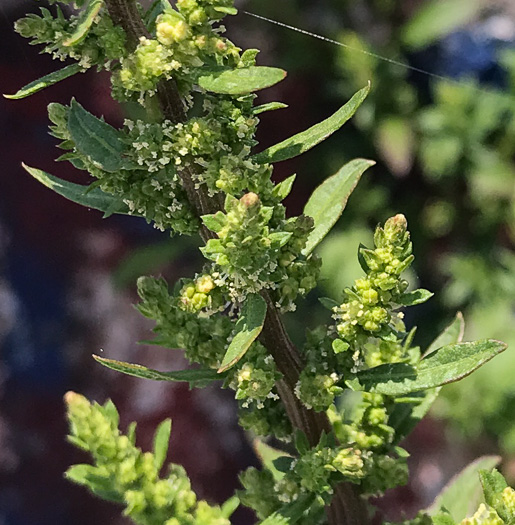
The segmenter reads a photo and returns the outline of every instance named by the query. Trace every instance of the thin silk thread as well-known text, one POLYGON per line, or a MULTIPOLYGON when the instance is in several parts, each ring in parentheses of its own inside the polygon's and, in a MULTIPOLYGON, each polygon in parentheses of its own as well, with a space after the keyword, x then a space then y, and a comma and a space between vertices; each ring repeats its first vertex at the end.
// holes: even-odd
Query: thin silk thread
POLYGON ((361 53, 374 58, 408 70, 422 74, 438 80, 444 81, 460 87, 466 87, 472 91, 484 94, 500 96, 504 98, 515 98, 511 95, 501 91, 481 88, 465 84, 461 81, 425 70, 400 61, 395 60, 364 49, 349 45, 318 34, 275 20, 251 12, 239 10, 244 14, 308 36, 314 38, 357 52, 361 53))

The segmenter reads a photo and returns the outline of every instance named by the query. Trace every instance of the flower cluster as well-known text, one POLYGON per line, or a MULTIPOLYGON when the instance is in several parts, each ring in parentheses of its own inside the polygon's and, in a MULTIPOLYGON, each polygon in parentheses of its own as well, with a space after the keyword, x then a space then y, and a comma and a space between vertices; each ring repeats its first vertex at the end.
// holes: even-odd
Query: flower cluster
POLYGON ((116 171, 107 171, 101 168, 86 155, 82 154, 73 140, 68 127, 70 107, 55 103, 48 106, 49 117, 53 124, 50 129, 53 136, 63 141, 59 147, 70 151, 58 159, 70 161, 77 168, 88 171, 91 175, 98 179, 96 184, 105 192, 119 197, 120 203, 125 203, 130 214, 144 216, 148 222, 153 222, 155 227, 163 231, 169 229, 172 233, 189 234, 198 231, 199 223, 188 201, 173 164, 156 163, 151 171, 145 156, 153 158, 152 149, 155 142, 149 142, 142 145, 137 144, 126 150, 126 158, 130 169, 123 169, 116 171))
POLYGON ((138 309, 144 316, 156 321, 156 326, 154 330, 158 335, 156 343, 169 348, 179 348, 184 349, 189 360, 203 365, 210 368, 218 368, 224 355, 228 340, 233 328, 233 324, 229 317, 218 314, 201 317, 185 308, 184 297, 180 292, 176 295, 171 295, 168 290, 168 285, 164 280, 147 277, 141 277, 138 281, 138 294, 142 300, 138 305, 138 309))
POLYGON ((212 23, 221 19, 228 13, 235 13, 232 0, 214 0, 210 1, 184 0, 177 2, 176 9, 169 7, 155 19, 155 33, 152 37, 142 36, 136 49, 131 55, 122 59, 122 67, 118 75, 114 80, 116 86, 118 82, 129 97, 134 93, 152 93, 160 80, 174 78, 182 94, 188 94, 196 78, 197 70, 205 64, 213 64, 235 67, 241 64, 240 49, 219 34, 224 31, 223 25, 213 30, 212 23))
POLYGON ((91 454, 95 465, 77 465, 70 468, 66 475, 73 481, 85 485, 95 493, 125 505, 124 514, 140 525, 231 525, 221 508, 197 500, 184 469, 178 465, 170 464, 166 478, 160 478, 159 473, 167 451, 159 458, 155 454, 143 452, 135 446, 134 425, 127 435, 121 434, 118 428, 118 414, 114 405, 109 401, 102 406, 95 403, 91 405, 84 397, 70 391, 65 398, 67 404, 70 427, 69 440, 75 445, 91 454))
POLYGON ((76 60, 85 69, 95 66, 102 68, 110 69, 112 63, 126 55, 126 39, 124 31, 114 24, 103 8, 94 20, 85 37, 72 45, 69 42, 80 21, 80 15, 64 16, 62 10, 57 6, 57 14, 55 18, 47 8, 41 8, 41 16, 30 14, 16 23, 15 29, 21 36, 32 39, 31 45, 45 44, 43 51, 51 54, 53 58, 62 61, 68 58, 76 60))
POLYGON ((361 343, 364 336, 376 335, 380 336, 395 332, 403 331, 402 316, 396 316, 392 314, 392 306, 396 304, 402 294, 406 291, 408 284, 406 280, 400 278, 401 273, 413 262, 412 247, 407 229, 406 218, 402 215, 398 215, 386 221, 384 228, 377 228, 374 237, 375 250, 360 249, 360 261, 368 275, 364 278, 358 279, 352 289, 346 290, 347 301, 341 304, 335 311, 335 316, 339 336, 350 344, 361 343))
POLYGON ((202 250, 206 258, 213 261, 220 270, 220 282, 225 284, 234 300, 240 301, 246 294, 268 289, 276 290, 278 306, 286 310, 295 308, 293 302, 299 294, 303 295, 314 287, 320 264, 319 259, 314 256, 305 258, 300 255, 313 224, 309 217, 302 216, 280 221, 274 221, 274 207, 263 206, 257 194, 251 192, 246 194, 239 200, 228 195, 225 205, 226 213, 221 212, 203 217, 204 224, 218 235, 218 239, 210 239, 202 250), (277 227, 272 226, 274 222, 278 223, 277 227))

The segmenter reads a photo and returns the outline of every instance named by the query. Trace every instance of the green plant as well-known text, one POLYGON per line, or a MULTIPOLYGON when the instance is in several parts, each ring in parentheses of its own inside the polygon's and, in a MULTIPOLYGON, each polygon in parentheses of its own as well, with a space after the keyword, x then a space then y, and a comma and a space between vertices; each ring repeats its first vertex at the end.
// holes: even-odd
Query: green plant
MULTIPOLYGON (((461 315, 423 351, 414 344, 415 329, 407 330, 401 309, 426 302, 433 294, 423 289, 410 290, 403 273, 413 263, 412 246, 405 216, 397 214, 375 229, 373 248, 359 247, 358 257, 363 273, 337 302, 326 298, 327 323, 308 332, 302 349, 294 347, 281 320, 317 283, 321 262, 314 250, 341 216, 351 192, 373 161, 355 158, 315 190, 300 216, 288 218, 281 202, 293 188, 294 175, 275 185, 271 180, 272 164, 292 158, 314 147, 348 121, 368 95, 370 86, 363 87, 342 108, 321 123, 257 154, 253 152, 258 113, 283 107, 279 102, 254 107, 255 92, 281 81, 287 73, 280 69, 255 65, 257 50, 242 51, 224 37, 220 20, 236 13, 231 0, 177 0, 174 7, 166 0, 157 0, 145 9, 131 0, 93 0, 74 2, 79 12, 66 17, 59 5, 18 21, 16 30, 60 59, 73 58, 76 62, 23 88, 10 98, 22 98, 91 67, 110 71, 114 98, 139 103, 148 110, 146 120, 127 120, 119 130, 88 112, 73 98, 68 106, 50 104, 51 130, 66 153, 60 157, 97 179, 87 187, 69 183, 27 165, 30 174, 65 197, 104 212, 139 215, 171 234, 201 235, 206 263, 199 272, 178 282, 171 290, 163 279, 144 277, 138 280, 139 312, 155 321, 156 345, 183 349, 189 361, 200 366, 177 372, 161 372, 138 365, 96 357, 102 365, 145 379, 189 382, 194 388, 219 379, 236 392, 242 427, 262 438, 276 437, 283 444, 272 463, 266 460, 262 470, 250 469, 242 474, 239 501, 254 509, 262 524, 367 524, 371 517, 368 498, 407 481, 406 452, 398 445, 428 410, 442 385, 462 379, 507 347, 495 339, 463 343, 461 315)), ((234 498, 220 508, 197 501, 184 470, 173 464, 161 479, 171 426, 167 420, 156 431, 153 455, 135 448, 135 424, 124 435, 119 432, 117 411, 111 401, 100 407, 73 393, 67 395, 71 442, 92 454, 94 465, 73 465, 66 475, 101 497, 124 505, 124 512, 137 524, 226 524, 238 501, 234 498)), ((515 518, 511 493, 494 474, 484 473, 482 479, 492 478, 486 505, 480 509, 476 523, 511 523, 515 518)), ((419 523, 454 523, 466 517, 449 517, 441 506, 433 518, 424 513, 419 523)))

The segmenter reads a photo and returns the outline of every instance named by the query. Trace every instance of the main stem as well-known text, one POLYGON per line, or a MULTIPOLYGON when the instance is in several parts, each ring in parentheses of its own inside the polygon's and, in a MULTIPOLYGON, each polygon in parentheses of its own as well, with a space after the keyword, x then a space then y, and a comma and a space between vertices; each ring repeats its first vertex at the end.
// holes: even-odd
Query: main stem
MULTIPOLYGON (((288 336, 279 312, 269 293, 265 290, 262 295, 267 304, 267 312, 261 338, 266 347, 271 353, 283 377, 277 384, 277 389, 293 427, 304 432, 312 447, 318 443, 323 432, 330 432, 331 426, 325 413, 307 409, 295 395, 294 390, 303 367, 302 360, 298 351, 288 336)), ((327 507, 327 515, 330 525, 366 525, 369 521, 365 507, 355 487, 348 483, 343 483, 335 487, 335 493, 331 505, 327 507)), ((133 51, 142 37, 151 38, 141 18, 134 0, 105 0, 106 7, 113 22, 123 28, 126 34, 128 49, 133 51)), ((220 199, 209 197, 204 186, 195 187, 193 169, 184 167, 178 172, 189 201, 199 216, 216 212, 222 208, 220 199)), ((184 122, 188 119, 175 80, 161 80, 157 87, 157 95, 164 119, 177 123, 184 122)), ((204 241, 215 237, 214 233, 202 226, 200 233, 204 241)))

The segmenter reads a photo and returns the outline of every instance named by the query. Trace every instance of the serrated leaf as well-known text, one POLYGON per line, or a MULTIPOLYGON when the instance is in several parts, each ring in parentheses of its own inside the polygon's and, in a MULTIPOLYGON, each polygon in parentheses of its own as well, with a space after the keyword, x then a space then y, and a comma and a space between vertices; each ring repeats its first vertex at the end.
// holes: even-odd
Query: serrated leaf
POLYGON ((283 80, 286 76, 286 72, 282 69, 262 66, 251 66, 249 67, 235 69, 219 68, 208 70, 203 69, 197 81, 199 86, 208 91, 220 94, 240 95, 250 93, 272 86, 283 80))
POLYGON ((258 294, 249 294, 242 307, 235 329, 235 334, 227 350, 220 367, 217 373, 222 373, 233 366, 244 356, 248 349, 261 332, 264 324, 267 309, 265 300, 258 294))
POLYGON ((288 105, 280 102, 270 102, 272 103, 268 103, 257 106, 253 108, 252 113, 255 115, 265 112, 286 108, 288 107, 288 105))
POLYGON ((479 470, 479 475, 486 503, 495 508, 497 503, 498 496, 508 485, 505 479, 501 473, 495 469, 490 471, 484 470, 479 470))
POLYGON ((397 303, 404 306, 412 306, 421 304, 425 302, 431 298, 435 294, 425 289, 418 289, 413 291, 402 294, 397 300, 397 303))
POLYGON ((77 148, 80 152, 88 157, 102 169, 109 172, 115 172, 129 167, 122 157, 126 150, 126 146, 121 138, 121 133, 116 129, 87 111, 73 98, 70 108, 68 122, 68 128, 77 148))
POLYGON ((315 496, 311 494, 299 496, 295 502, 286 505, 271 515, 258 525, 292 525, 298 521, 302 517, 305 512, 309 510, 315 501, 315 496))
POLYGON ((393 396, 400 396, 419 391, 433 388, 462 379, 506 349, 507 345, 502 342, 494 340, 482 340, 480 341, 444 346, 423 359, 415 366, 404 363, 395 363, 382 365, 366 370, 357 373, 357 377, 364 390, 375 393, 393 396))
POLYGON ((159 381, 182 382, 188 382, 191 386, 200 387, 222 378, 216 371, 207 369, 193 369, 165 372, 154 370, 138 364, 134 364, 105 358, 93 354, 93 358, 99 363, 113 370, 132 376, 144 379, 149 379, 159 381))
POLYGON ((465 325, 463 316, 461 312, 458 312, 450 325, 445 328, 442 332, 429 346, 422 356, 425 357, 432 353, 439 348, 451 344, 461 342, 464 334, 465 325))
POLYGON ((369 93, 370 89, 370 83, 368 86, 359 91, 351 98, 349 102, 342 107, 330 117, 323 121, 300 133, 253 156, 254 161, 262 164, 280 162, 297 156, 309 150, 327 138, 345 124, 354 114, 369 93))
POLYGON ((23 168, 33 177, 47 187, 71 201, 86 207, 96 209, 105 212, 123 214, 129 214, 128 208, 119 197, 105 193, 99 188, 90 189, 90 187, 69 182, 61 179, 38 169, 22 164, 23 168))
POLYGON ((153 450, 156 469, 160 471, 165 461, 167 456, 170 438, 171 433, 172 423, 171 419, 165 419, 158 427, 154 435, 153 446, 153 450))
POLYGON ((491 470, 501 462, 501 456, 484 456, 474 461, 450 480, 435 499, 432 505, 425 511, 430 515, 434 515, 445 509, 452 517, 458 523, 465 518, 471 516, 477 509, 479 504, 483 502, 483 490, 480 482, 479 471, 483 469, 491 470))
POLYGON ((404 26, 403 31, 402 39, 405 44, 413 50, 418 50, 429 45, 458 28, 466 24, 473 19, 481 7, 481 3, 477 0, 431 0, 423 5, 411 20, 404 26))
POLYGON ((272 192, 274 196, 282 201, 288 196, 291 191, 294 182, 297 174, 292 175, 275 186, 272 192))
MULTIPOLYGON (((411 404, 405 403, 400 403, 396 405, 389 418, 389 424, 396 430, 395 439, 396 444, 410 433, 418 423, 427 413, 440 393, 441 387, 437 387, 423 392, 417 392, 413 393, 413 401, 411 404)), ((445 346, 462 342, 464 330, 464 323, 462 314, 459 312, 451 324, 442 331, 430 345, 426 354, 445 346)))
POLYGON ((374 161, 363 159, 355 159, 345 165, 334 175, 330 177, 314 190, 304 209, 304 214, 310 216, 314 219, 314 228, 308 237, 306 244, 301 253, 306 256, 310 254, 316 246, 320 243, 340 217, 345 207, 350 195, 356 186, 365 170, 374 165, 374 161))
POLYGON ((89 0, 89 1, 85 9, 81 12, 77 26, 71 36, 63 42, 63 45, 69 47, 73 46, 83 41, 86 36, 99 12, 103 5, 104 0, 89 0))
POLYGON ((23 87, 14 94, 10 95, 3 94, 3 96, 8 99, 17 100, 28 97, 46 88, 56 84, 61 81, 71 77, 80 72, 83 72, 83 68, 78 64, 73 64, 46 75, 30 83, 23 87))
POLYGON ((281 457, 285 457, 285 453, 283 451, 276 449, 265 443, 259 439, 254 439, 253 444, 253 448, 256 454, 260 460, 263 466, 271 472, 275 480, 278 481, 284 477, 284 473, 278 470, 275 465, 274 461, 281 457))

